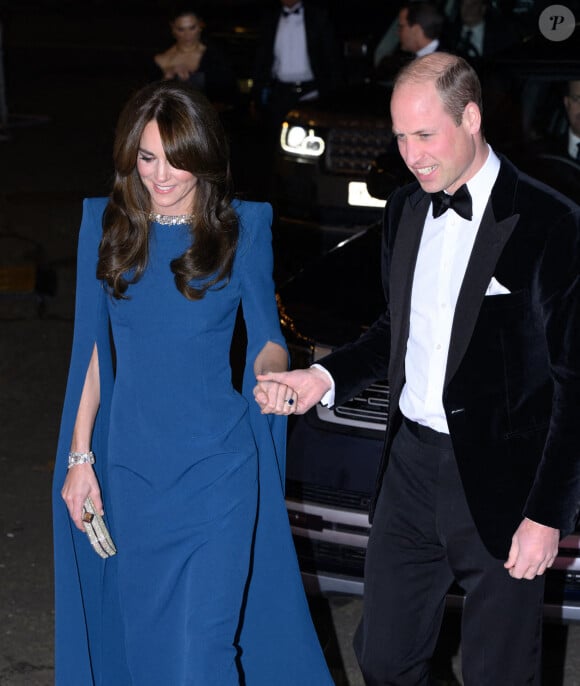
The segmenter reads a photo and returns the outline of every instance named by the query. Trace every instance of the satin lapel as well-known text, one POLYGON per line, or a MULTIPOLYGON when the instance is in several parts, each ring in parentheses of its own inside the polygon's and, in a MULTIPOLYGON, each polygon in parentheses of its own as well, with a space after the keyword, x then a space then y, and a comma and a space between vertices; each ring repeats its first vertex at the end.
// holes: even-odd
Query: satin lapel
POLYGON ((496 222, 492 208, 492 204, 488 201, 474 245, 459 294, 453 322, 445 380, 445 386, 454 375, 464 355, 474 330, 484 297, 502 251, 518 220, 520 215, 512 215, 501 221, 496 222))
POLYGON ((391 256, 390 263, 389 297, 391 324, 391 339, 392 345, 391 358, 398 367, 403 364, 409 332, 410 309, 413 278, 417 256, 426 215, 430 202, 429 196, 423 194, 418 203, 413 196, 405 202, 398 225, 398 229, 391 256))

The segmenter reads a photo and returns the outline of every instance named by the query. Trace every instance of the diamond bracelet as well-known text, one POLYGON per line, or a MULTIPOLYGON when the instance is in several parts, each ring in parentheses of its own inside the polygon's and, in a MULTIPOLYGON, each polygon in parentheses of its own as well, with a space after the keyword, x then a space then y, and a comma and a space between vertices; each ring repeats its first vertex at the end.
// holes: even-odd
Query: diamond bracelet
POLYGON ((68 456, 68 469, 79 464, 90 463, 91 465, 95 463, 95 458, 93 452, 89 451, 90 452, 70 452, 68 456))

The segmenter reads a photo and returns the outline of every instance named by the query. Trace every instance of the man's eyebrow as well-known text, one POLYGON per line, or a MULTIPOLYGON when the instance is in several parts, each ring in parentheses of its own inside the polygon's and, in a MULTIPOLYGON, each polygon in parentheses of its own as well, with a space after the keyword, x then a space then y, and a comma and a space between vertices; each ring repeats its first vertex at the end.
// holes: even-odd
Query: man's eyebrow
POLYGON ((393 128, 392 131, 393 135, 404 135, 411 136, 427 134, 433 133, 435 131, 432 129, 421 129, 403 134, 400 132, 393 128))

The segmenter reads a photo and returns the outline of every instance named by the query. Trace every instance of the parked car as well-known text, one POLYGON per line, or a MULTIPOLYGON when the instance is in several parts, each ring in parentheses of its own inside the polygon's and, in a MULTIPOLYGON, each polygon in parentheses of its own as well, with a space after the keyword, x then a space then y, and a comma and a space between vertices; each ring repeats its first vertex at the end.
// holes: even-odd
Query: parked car
MULTIPOLYGON (((407 181, 407 172, 392 142, 389 102, 392 84, 367 78, 326 99, 304 103, 289 112, 281 128, 275 168, 276 201, 281 215, 309 221, 314 225, 348 226, 355 232, 380 217, 384 200, 395 187, 407 181), (377 167, 377 159, 382 160, 381 173, 382 190, 379 198, 369 193, 366 183, 369 172, 377 167)), ((580 28, 571 37, 563 42, 549 41, 540 34, 529 38, 501 56, 476 65, 482 79, 484 102, 484 126, 487 139, 495 149, 506 154, 524 170, 580 200, 580 174, 574 162, 550 151, 550 141, 565 131, 566 121, 562 98, 567 79, 580 79, 580 28)))
MULTIPOLYGON (((289 426, 286 491, 286 503, 300 565, 306 589, 311 593, 361 594, 363 589, 363 566, 370 527, 367 514, 374 487, 386 426, 389 401, 389 387, 386 379, 370 386, 356 397, 342 405, 329 409, 318 405, 302 416, 292 416, 289 426)), ((295 367, 305 367, 342 344, 359 336, 385 307, 380 280, 381 228, 379 224, 375 224, 352 236, 303 269, 277 290, 283 327, 295 367)), ((545 607, 545 617, 568 622, 580 621, 580 529, 560 543, 559 554, 553 567, 548 571, 545 607)), ((454 586, 448 594, 448 604, 461 607, 462 591, 454 586)))

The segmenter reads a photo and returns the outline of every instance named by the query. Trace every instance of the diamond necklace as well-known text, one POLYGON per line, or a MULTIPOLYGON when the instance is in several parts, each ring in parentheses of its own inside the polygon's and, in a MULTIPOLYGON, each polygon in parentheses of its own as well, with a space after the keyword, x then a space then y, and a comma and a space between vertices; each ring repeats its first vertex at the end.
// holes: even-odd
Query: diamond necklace
POLYGON ((148 216, 149 221, 157 223, 162 225, 169 226, 192 224, 194 218, 194 214, 176 215, 164 215, 150 212, 148 216))

